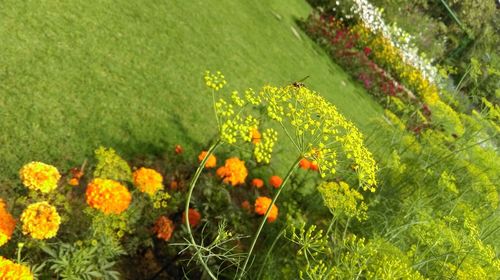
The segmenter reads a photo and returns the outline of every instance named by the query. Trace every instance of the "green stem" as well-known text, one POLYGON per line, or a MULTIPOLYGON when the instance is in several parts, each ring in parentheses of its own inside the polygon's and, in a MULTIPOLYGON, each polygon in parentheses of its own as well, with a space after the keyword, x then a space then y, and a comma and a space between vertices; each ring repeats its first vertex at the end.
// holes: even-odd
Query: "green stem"
POLYGON ((213 279, 218 279, 212 272, 203 258, 200 250, 198 245, 195 240, 191 230, 191 227, 189 221, 189 208, 192 195, 195 186, 198 180, 200 175, 203 170, 208 159, 212 154, 215 149, 222 143, 221 140, 219 140, 211 146, 207 152, 206 156, 201 162, 196 171, 190 183, 186 202, 185 207, 184 216, 185 214, 185 222, 190 240, 191 244, 196 250, 196 255, 201 263, 205 270, 209 275, 213 279))
POLYGON ((268 251, 262 264, 257 277, 256 279, 261 279, 261 276, 268 259, 274 247, 277 243, 277 242, 285 232, 286 227, 284 227, 280 232, 273 242, 268 251))
POLYGON ((242 269, 239 275, 238 279, 242 279, 249 261, 251 257, 253 250, 260 234, 265 224, 271 210, 288 180, 298 166, 299 162, 303 157, 301 154, 293 164, 286 175, 284 179, 277 192, 273 198, 271 203, 268 208, 263 218, 255 235, 253 239, 248 253, 246 258, 242 269))

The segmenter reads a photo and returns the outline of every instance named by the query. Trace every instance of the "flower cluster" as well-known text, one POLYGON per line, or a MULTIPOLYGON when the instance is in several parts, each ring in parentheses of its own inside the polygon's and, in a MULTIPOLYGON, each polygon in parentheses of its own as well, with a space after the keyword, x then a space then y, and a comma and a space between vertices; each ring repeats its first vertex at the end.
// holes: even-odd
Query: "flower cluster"
POLYGON ((336 174, 338 144, 342 145, 341 150, 347 158, 354 161, 360 184, 365 189, 375 190, 376 181, 375 176, 377 168, 371 152, 363 145, 363 137, 354 124, 345 119, 332 104, 315 92, 304 87, 296 87, 291 85, 283 88, 266 86, 258 93, 267 111, 268 117, 280 123, 299 153, 316 162, 323 177, 329 174, 336 174))
POLYGON ((153 230, 157 237, 166 241, 170 239, 175 228, 175 227, 172 221, 168 217, 164 216, 160 216, 156 221, 153 230))
POLYGON ((253 139, 253 136, 251 141, 255 143, 254 154, 255 158, 258 163, 264 163, 269 164, 271 159, 271 155, 275 144, 277 140, 278 133, 274 129, 270 128, 264 132, 262 136, 256 144, 253 139))
POLYGON ((132 176, 134 185, 142 192, 148 193, 149 195, 153 195, 159 190, 163 189, 163 179, 162 175, 153 169, 145 168, 143 167, 133 172, 132 176))
POLYGON ((55 189, 61 176, 56 167, 40 162, 32 162, 25 165, 21 168, 19 172, 22 182, 27 188, 40 191, 44 193, 47 193, 55 189))
POLYGON ((33 238, 38 239, 46 239, 54 237, 57 233, 61 222, 61 218, 58 213, 55 207, 46 202, 38 202, 30 205, 24 210, 21 216, 22 228, 23 234, 29 235, 33 238))
POLYGON ((0 199, 0 247, 6 243, 11 237, 15 229, 16 221, 12 215, 7 211, 6 206, 2 199, 0 199))
POLYGON ((275 188, 279 188, 281 185, 283 181, 283 180, 280 176, 274 175, 270 177, 269 182, 270 185, 275 188))
POLYGON ((251 184, 253 187, 258 188, 258 189, 263 187, 264 185, 264 181, 262 179, 258 178, 254 178, 253 180, 252 178, 251 184))
MULTIPOLYGON (((212 168, 216 167, 216 158, 212 153, 208 158, 205 164, 205 168, 212 168)), ((201 163, 206 156, 208 152, 207 151, 203 151, 199 154, 198 159, 198 161, 201 163)))
POLYGON ((127 188, 118 182, 113 180, 107 179, 96 178, 89 183, 87 187, 86 194, 86 200, 89 206, 99 210, 106 214, 119 214, 126 210, 130 204, 132 198, 130 193, 127 188))
POLYGON ((217 169, 216 174, 221 178, 222 178, 224 183, 234 186, 244 183, 246 178, 248 174, 248 170, 245 166, 245 162, 237 158, 233 157, 226 160, 225 165, 217 169))
POLYGON ((14 263, 10 260, 4 258, 4 257, 0 256, 0 279, 5 280, 30 280, 34 279, 34 277, 29 268, 29 267, 19 264, 14 263))
POLYGON ((206 86, 213 89, 213 90, 217 91, 221 89, 227 83, 223 74, 219 71, 218 71, 214 74, 207 70, 205 73, 205 77, 204 78, 206 86))
MULTIPOLYGON (((261 196, 256 199, 255 204, 255 212, 259 215, 265 215, 270 205, 271 205, 272 199, 268 197, 262 196, 261 196)), ((277 219, 278 213, 278 207, 274 204, 271 209, 267 218, 268 223, 269 222, 273 222, 277 219)))
MULTIPOLYGON (((192 228, 196 227, 200 222, 201 220, 201 214, 196 209, 190 208, 188 211, 189 223, 192 228)), ((183 212, 182 217, 182 222, 183 224, 186 222, 185 218, 186 220, 185 212, 183 212)))
POLYGON ((355 217, 360 220, 366 219, 366 214, 367 208, 366 204, 362 202, 363 196, 358 192, 350 187, 347 183, 343 182, 326 182, 320 185, 318 189, 322 196, 325 204, 335 215, 342 213, 350 217, 355 217))

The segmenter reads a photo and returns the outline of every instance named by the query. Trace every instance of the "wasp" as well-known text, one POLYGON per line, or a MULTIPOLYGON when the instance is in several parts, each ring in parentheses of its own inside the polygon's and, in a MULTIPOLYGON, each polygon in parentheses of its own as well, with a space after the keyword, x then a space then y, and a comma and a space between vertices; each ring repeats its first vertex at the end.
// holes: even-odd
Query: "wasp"
POLYGON ((309 75, 299 80, 292 83, 293 86, 297 88, 300 88, 305 86, 306 85, 302 82, 304 81, 310 77, 309 75))

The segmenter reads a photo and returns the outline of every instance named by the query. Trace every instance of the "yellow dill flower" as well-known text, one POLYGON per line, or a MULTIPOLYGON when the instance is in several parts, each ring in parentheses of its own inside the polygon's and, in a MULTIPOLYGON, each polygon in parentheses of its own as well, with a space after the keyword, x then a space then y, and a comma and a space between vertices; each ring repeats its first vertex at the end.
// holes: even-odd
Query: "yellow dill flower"
POLYGON ((216 173, 219 177, 223 179, 223 182, 235 186, 239 184, 243 184, 248 174, 248 171, 245 165, 244 161, 234 157, 235 158, 230 158, 226 160, 225 165, 219 168, 216 173))
POLYGON ((126 210, 130 204, 132 198, 130 193, 127 188, 118 182, 113 180, 96 178, 89 183, 87 187, 86 194, 86 201, 91 207, 99 210, 106 214, 119 214, 126 210))
POLYGON ((47 193, 55 189, 59 180, 61 176, 56 167, 40 162, 32 162, 25 165, 21 168, 19 172, 22 183, 29 189, 38 190, 44 193, 47 193))
POLYGON ((21 216, 22 228, 23 234, 29 235, 33 238, 38 239, 46 239, 54 237, 57 233, 61 220, 61 219, 55 207, 46 202, 38 202, 30 205, 24 210, 21 216))
POLYGON ((362 202, 363 196, 358 192, 350 187, 347 183, 343 182, 326 182, 319 185, 318 189, 322 196, 325 204, 333 213, 338 214, 344 214, 349 217, 356 217, 359 221, 366 219, 366 214, 367 208, 366 204, 362 202))
POLYGON ((153 169, 145 168, 143 167, 133 172, 133 180, 134 184, 141 192, 145 192, 150 195, 154 195, 157 191, 163 189, 163 179, 162 175, 153 169))
POLYGON ((7 211, 6 206, 2 199, 0 199, 0 247, 6 243, 11 237, 15 229, 16 221, 12 215, 7 211))
POLYGON ((255 158, 258 163, 264 163, 269 164, 271 159, 271 155, 275 144, 277 140, 277 136, 278 134, 274 129, 270 128, 265 130, 259 142, 255 143, 254 151, 253 151, 255 158))
POLYGON ((227 83, 224 76, 220 71, 216 71, 216 73, 214 74, 207 70, 205 73, 205 77, 204 78, 206 86, 213 89, 213 90, 217 91, 223 88, 223 86, 227 83))
POLYGON ((267 116, 280 124, 300 154, 317 163, 322 176, 329 174, 335 174, 337 165, 337 153, 342 152, 350 160, 354 161, 360 184, 367 190, 375 191, 376 180, 375 175, 377 168, 372 155, 363 144, 363 136, 355 126, 337 111, 336 107, 327 101, 317 93, 304 87, 296 87, 292 85, 282 88, 266 86, 258 93, 266 110, 267 116))
POLYGON ((0 257, 0 279, 5 280, 30 280, 34 279, 33 275, 30 270, 29 267, 19 264, 17 264, 1 256, 0 257))

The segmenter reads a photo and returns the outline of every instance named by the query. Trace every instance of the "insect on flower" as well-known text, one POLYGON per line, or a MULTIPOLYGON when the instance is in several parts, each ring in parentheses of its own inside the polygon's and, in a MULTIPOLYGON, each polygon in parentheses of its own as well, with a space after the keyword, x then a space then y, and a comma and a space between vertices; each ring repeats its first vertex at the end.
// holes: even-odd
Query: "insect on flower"
POLYGON ((301 79, 292 83, 293 86, 297 88, 300 88, 305 86, 306 85, 302 82, 304 81, 310 77, 309 75, 301 79))

